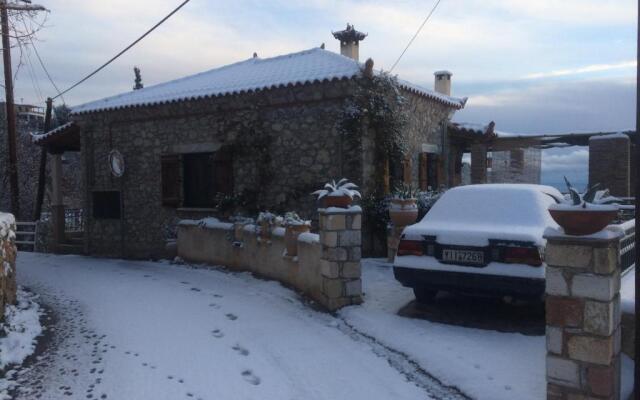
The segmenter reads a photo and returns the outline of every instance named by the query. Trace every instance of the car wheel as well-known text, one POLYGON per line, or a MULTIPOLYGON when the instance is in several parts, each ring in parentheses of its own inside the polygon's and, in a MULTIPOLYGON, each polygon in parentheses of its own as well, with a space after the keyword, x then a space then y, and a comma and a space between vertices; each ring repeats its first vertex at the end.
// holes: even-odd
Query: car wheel
POLYGON ((433 302, 434 299, 437 293, 437 291, 436 290, 432 290, 420 287, 413 288, 413 289, 417 302, 420 303, 427 304, 433 302))

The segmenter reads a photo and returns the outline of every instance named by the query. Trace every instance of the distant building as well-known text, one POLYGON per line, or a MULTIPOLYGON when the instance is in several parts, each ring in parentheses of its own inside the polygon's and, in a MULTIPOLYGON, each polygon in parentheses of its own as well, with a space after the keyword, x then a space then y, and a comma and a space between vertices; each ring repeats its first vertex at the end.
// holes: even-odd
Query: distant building
MULTIPOLYGON (((19 194, 20 213, 17 219, 31 219, 33 215, 40 156, 40 149, 32 145, 31 132, 42 132, 44 121, 44 113, 41 107, 25 104, 15 104, 17 128, 17 146, 16 150, 18 162, 19 194)), ((9 167, 7 134, 6 103, 0 101, 0 172, 0 188, 0 211, 9 212, 11 208, 9 185, 9 176, 7 172, 9 167)))

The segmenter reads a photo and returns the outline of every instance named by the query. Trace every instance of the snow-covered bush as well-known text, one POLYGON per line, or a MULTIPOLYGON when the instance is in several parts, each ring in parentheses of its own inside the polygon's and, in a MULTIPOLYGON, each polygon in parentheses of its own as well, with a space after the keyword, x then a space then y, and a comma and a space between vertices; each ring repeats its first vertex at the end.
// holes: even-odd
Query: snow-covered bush
POLYGON ((274 213, 268 212, 270 211, 266 211, 264 212, 260 212, 257 219, 257 223, 260 224, 265 223, 271 226, 279 226, 283 225, 284 218, 274 213))
POLYGON ((311 221, 307 220, 303 220, 296 212, 287 212, 284 217, 284 221, 283 222, 284 226, 304 226, 302 225, 310 226, 311 222, 311 221))
POLYGON ((417 198, 417 202, 419 213, 418 219, 422 219, 426 214, 433 206, 439 198, 443 195, 446 190, 444 187, 436 190, 430 190, 418 192, 417 198))

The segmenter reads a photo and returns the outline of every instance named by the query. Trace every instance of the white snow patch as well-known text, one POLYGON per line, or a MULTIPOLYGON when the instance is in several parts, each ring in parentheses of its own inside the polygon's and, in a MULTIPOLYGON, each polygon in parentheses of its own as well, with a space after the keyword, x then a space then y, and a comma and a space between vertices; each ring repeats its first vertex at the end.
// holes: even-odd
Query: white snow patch
POLYGON ((37 296, 18 288, 17 293, 17 304, 5 306, 5 321, 2 325, 7 336, 0 337, 0 368, 4 368, 8 365, 22 363, 26 357, 32 354, 35 349, 36 343, 36 337, 42 333, 42 328, 40 324, 40 309, 36 301, 37 296))
POLYGON ((298 235, 298 241, 311 244, 315 243, 319 243, 320 239, 318 234, 313 233, 309 232, 305 232, 298 235))
POLYGON ((635 314, 635 268, 631 268, 622 276, 621 291, 620 293, 621 297, 621 309, 623 313, 635 314))

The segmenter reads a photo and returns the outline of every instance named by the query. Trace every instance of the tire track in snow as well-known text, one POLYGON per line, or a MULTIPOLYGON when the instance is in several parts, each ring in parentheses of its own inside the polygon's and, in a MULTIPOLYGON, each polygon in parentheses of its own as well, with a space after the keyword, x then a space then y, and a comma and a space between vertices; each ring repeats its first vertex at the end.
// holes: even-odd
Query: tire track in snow
POLYGON ((336 328, 349 337, 354 341, 367 344, 376 355, 386 359, 390 366, 396 370, 408 380, 424 390, 430 397, 440 400, 474 400, 454 386, 444 384, 444 383, 430 374, 407 354, 398 350, 392 348, 384 344, 374 337, 359 330, 352 325, 343 318, 338 316, 337 319, 341 321, 336 328))

